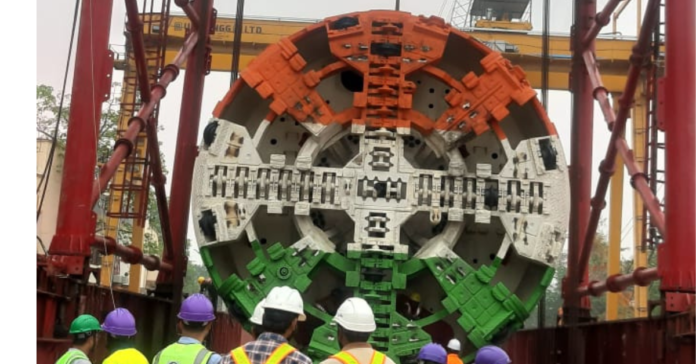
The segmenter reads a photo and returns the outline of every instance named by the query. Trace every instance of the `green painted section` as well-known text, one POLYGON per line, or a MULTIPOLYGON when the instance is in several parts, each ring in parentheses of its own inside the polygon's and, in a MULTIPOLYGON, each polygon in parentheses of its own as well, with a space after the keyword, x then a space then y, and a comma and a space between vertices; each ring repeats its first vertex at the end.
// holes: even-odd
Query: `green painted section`
MULTIPOLYGON (((361 252, 348 251, 347 256, 310 250, 297 251, 277 243, 265 249, 255 240, 251 245, 256 257, 246 265, 250 278, 242 279, 235 273, 223 279, 214 265, 208 247, 201 248, 202 259, 219 294, 237 315, 248 319, 259 301, 275 286, 286 285, 305 293, 320 267, 327 267, 344 276, 345 286, 352 290, 354 296, 363 298, 370 303, 374 311, 378 327, 370 340, 372 345, 392 358, 396 363, 411 362, 421 347, 430 341, 430 336, 420 328, 446 318, 458 324, 468 334, 462 348, 470 348, 461 354, 465 363, 473 362, 477 348, 496 342, 502 337, 521 328, 553 278, 554 269, 547 268, 539 284, 524 302, 501 282, 495 283, 494 276, 502 264, 497 258, 489 265, 483 265, 475 269, 460 258, 409 259, 404 255, 381 251, 361 252), (443 309, 415 322, 408 320, 396 311, 396 297, 398 292, 407 289, 408 279, 423 274, 432 274, 444 293, 443 309)), ((305 351, 314 361, 320 361, 339 351, 336 326, 331 321, 331 316, 306 302, 304 310, 324 323, 313 332, 310 345, 305 351)))

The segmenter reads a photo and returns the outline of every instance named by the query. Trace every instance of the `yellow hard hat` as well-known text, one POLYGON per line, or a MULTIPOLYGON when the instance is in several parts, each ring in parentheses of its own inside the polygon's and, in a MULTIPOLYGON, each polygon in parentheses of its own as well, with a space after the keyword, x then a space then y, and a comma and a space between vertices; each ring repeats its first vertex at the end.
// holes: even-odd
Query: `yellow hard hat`
POLYGON ((412 294, 411 292, 410 299, 413 301, 420 303, 421 301, 421 297, 419 293, 415 292, 413 292, 412 294))
POLYGON ((199 278, 198 276, 197 282, 198 280, 198 284, 202 284, 205 280, 205 278, 201 276, 199 278))

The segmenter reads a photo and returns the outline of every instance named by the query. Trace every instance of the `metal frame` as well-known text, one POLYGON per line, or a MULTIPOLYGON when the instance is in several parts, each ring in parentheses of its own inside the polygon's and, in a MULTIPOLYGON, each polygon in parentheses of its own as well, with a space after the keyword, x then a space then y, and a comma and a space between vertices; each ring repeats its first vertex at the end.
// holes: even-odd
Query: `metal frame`
POLYGON ((667 0, 667 44, 666 48, 667 72, 663 85, 664 109, 667 142, 666 159, 666 208, 664 213, 640 165, 634 160, 632 152, 623 136, 627 119, 646 58, 649 54, 651 37, 660 13, 660 1, 649 0, 637 43, 633 50, 627 82, 619 103, 619 112, 615 114, 608 100, 608 92, 602 85, 593 50, 594 39, 604 25, 608 24, 611 14, 620 1, 610 0, 603 11, 594 16, 595 2, 577 0, 573 33, 575 41, 572 90, 573 94, 573 126, 571 162, 572 183, 571 194, 575 196, 571 228, 569 250, 568 275, 564 288, 566 323, 577 324, 581 309, 589 309, 588 301, 580 302, 582 296, 610 291, 615 292, 633 283, 644 285, 654 280, 662 279, 661 289, 666 292, 667 300, 678 301, 667 310, 678 311, 692 303, 696 282, 694 272, 695 240, 693 221, 696 217, 694 200, 696 187, 694 149, 694 118, 693 101, 696 97, 694 81, 679 82, 675 70, 679 72, 679 80, 694 78, 694 26, 691 17, 694 10, 694 1, 667 0), (614 172, 617 153, 621 156, 631 179, 631 184, 641 196, 650 215, 652 223, 667 240, 660 248, 658 269, 638 269, 632 274, 622 276, 614 275, 605 282, 587 284, 587 267, 601 211, 605 205, 605 199, 610 177, 614 172), (592 96, 598 101, 611 133, 611 138, 605 157, 600 166, 600 177, 594 197, 589 201, 590 169, 592 138, 592 96))
MULTIPOLYGON (((151 270, 159 270, 158 282, 171 300, 164 301, 171 307, 177 307, 180 303, 186 264, 185 240, 189 211, 191 181, 205 75, 209 74, 209 36, 214 30, 213 0, 196 0, 192 5, 185 1, 176 1, 199 27, 194 27, 172 63, 164 67, 157 83, 151 86, 148 80, 142 22, 139 16, 136 0, 126 0, 129 28, 133 43, 142 104, 136 116, 130 119, 128 128, 116 142, 113 154, 100 170, 99 177, 95 180, 97 134, 101 112, 101 105, 109 96, 114 54, 107 49, 113 0, 83 1, 80 17, 80 23, 73 88, 73 99, 68 130, 57 230, 47 257, 39 257, 38 269, 41 277, 37 290, 39 297, 39 312, 43 312, 39 321, 38 352, 41 363, 55 360, 57 348, 70 342, 54 337, 56 322, 69 322, 76 314, 83 299, 98 295, 85 285, 90 272, 88 261, 93 246, 105 254, 114 254, 133 264, 141 264, 151 270), (96 216, 92 211, 101 194, 105 191, 121 163, 133 152, 135 143, 140 133, 147 130, 148 149, 163 230, 167 244, 163 261, 153 256, 144 256, 139 248, 120 245, 113 239, 95 236, 96 216), (187 65, 172 188, 171 208, 167 208, 154 113, 159 102, 166 94, 166 88, 177 76, 184 61, 187 65), (62 284, 58 275, 69 274, 69 284, 62 284)), ((175 310, 169 309, 170 318, 165 321, 173 325, 175 310)), ((165 330, 165 336, 173 336, 177 330, 165 330)))

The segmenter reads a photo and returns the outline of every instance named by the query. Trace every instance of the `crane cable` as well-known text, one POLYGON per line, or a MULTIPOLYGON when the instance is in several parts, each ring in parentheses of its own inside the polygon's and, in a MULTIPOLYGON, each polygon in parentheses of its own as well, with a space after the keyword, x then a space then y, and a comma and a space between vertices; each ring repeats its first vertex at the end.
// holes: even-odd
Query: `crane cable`
POLYGON ((44 185, 36 215, 36 221, 38 222, 40 214, 48 187, 48 182, 50 178, 51 170, 56 148, 63 108, 66 87, 73 47, 75 33, 79 11, 80 0, 76 0, 72 27, 67 60, 65 68, 63 83, 56 122, 56 123, 53 133, 53 139, 50 152, 40 181, 36 193, 38 194, 42 185, 44 185))

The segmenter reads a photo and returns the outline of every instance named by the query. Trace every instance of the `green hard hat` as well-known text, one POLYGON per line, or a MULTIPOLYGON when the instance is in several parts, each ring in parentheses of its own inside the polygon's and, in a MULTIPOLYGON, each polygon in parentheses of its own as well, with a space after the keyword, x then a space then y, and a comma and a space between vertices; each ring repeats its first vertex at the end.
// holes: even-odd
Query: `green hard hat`
POLYGON ((101 327, 97 319, 91 315, 85 314, 77 317, 71 324, 69 334, 75 334, 86 333, 94 331, 102 331, 101 327))

